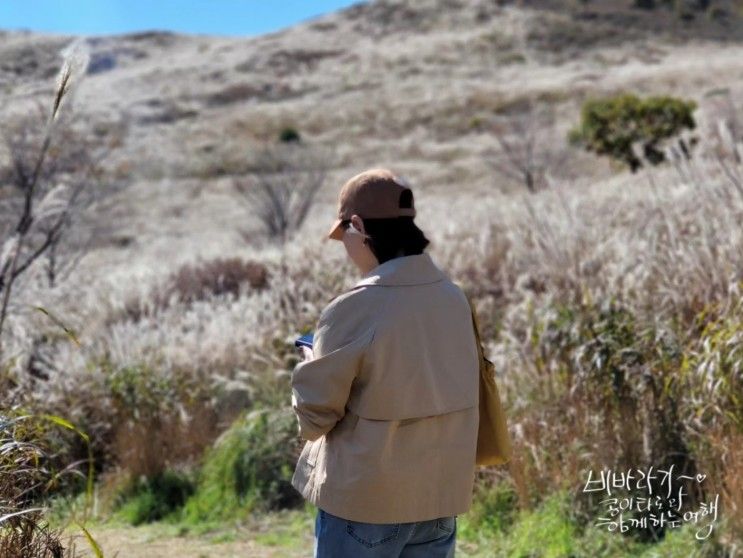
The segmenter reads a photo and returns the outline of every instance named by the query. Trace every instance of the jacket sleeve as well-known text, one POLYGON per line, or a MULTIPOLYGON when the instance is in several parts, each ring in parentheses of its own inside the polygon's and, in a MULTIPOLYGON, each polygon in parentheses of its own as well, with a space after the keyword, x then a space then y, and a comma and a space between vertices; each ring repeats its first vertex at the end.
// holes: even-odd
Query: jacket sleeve
POLYGON ((322 312, 313 335, 313 359, 298 363, 292 373, 292 407, 298 419, 300 436, 308 441, 316 440, 331 430, 344 415, 352 384, 360 369, 364 354, 374 335, 374 328, 367 316, 354 305, 351 297, 332 301, 322 312))

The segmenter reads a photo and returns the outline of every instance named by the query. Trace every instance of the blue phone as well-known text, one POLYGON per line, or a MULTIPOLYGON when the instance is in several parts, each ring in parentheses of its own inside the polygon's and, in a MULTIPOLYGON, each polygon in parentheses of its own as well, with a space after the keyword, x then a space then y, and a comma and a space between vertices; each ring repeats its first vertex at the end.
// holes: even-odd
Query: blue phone
POLYGON ((311 349, 313 345, 313 333, 311 332, 304 335, 295 340, 295 347, 307 346, 311 349))

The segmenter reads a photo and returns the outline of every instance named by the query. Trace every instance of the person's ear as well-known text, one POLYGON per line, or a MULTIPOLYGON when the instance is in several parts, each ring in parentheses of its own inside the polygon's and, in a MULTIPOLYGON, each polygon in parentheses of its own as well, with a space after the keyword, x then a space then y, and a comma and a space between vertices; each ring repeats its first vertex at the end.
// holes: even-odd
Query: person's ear
POLYGON ((361 218, 357 215, 355 214, 351 216, 351 221, 354 227, 362 233, 365 233, 363 222, 361 218))

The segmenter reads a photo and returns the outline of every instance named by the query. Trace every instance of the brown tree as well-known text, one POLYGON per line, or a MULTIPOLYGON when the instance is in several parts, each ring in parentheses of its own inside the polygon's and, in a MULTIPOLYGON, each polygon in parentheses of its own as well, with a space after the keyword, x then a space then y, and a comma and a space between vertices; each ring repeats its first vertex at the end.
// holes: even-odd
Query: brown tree
POLYGON ((259 219, 268 237, 283 242, 304 223, 318 191, 326 180, 331 154, 323 149, 298 142, 283 142, 265 145, 254 154, 253 172, 236 180, 234 184, 247 208, 259 219))
POLYGON ((549 170, 557 168, 567 157, 568 149, 553 131, 554 116, 551 109, 537 105, 529 99, 515 114, 509 114, 494 120, 490 129, 498 147, 489 151, 486 160, 490 167, 499 175, 522 184, 531 192, 536 192, 546 184, 546 174, 549 170))

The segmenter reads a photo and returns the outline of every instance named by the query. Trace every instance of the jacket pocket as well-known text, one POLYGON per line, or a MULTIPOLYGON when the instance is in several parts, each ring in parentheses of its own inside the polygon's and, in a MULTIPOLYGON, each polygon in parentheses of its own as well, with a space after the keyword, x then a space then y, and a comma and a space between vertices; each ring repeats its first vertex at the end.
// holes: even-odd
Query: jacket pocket
POLYGON ((376 524, 347 520, 347 533, 359 543, 368 548, 375 547, 387 543, 396 539, 398 535, 400 527, 400 523, 376 524))
POLYGON ((323 436, 313 441, 308 442, 309 446, 308 451, 306 462, 308 466, 313 467, 316 465, 317 458, 321 448, 321 444, 323 443, 325 437, 323 436))

